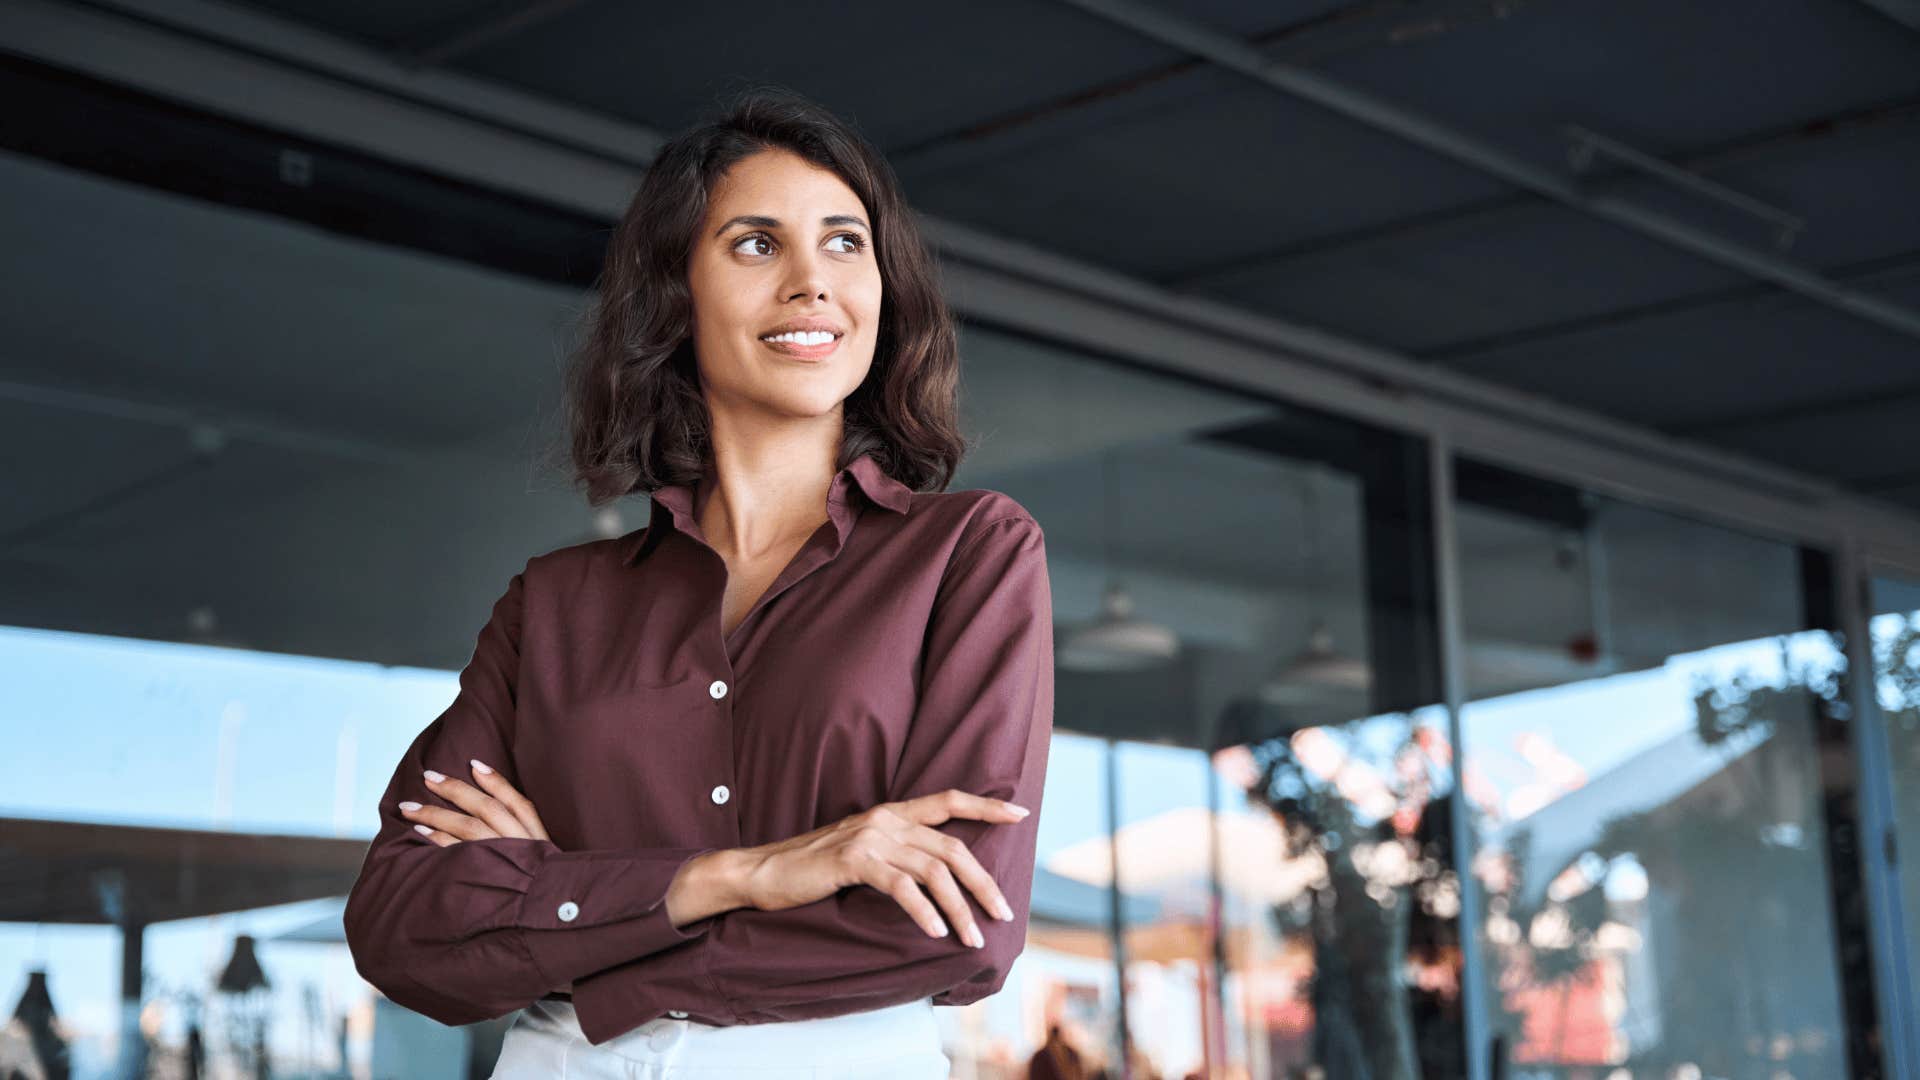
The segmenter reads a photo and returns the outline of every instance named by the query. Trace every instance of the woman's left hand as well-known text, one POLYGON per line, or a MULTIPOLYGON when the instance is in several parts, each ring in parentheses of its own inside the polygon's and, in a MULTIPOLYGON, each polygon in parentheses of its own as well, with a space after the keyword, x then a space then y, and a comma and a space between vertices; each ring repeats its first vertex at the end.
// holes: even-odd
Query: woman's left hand
POLYGON ((468 813, 406 801, 398 803, 402 816, 415 823, 415 828, 443 848, 465 840, 504 837, 550 839, 532 803, 497 772, 476 759, 471 761, 474 784, 429 770, 423 774, 428 788, 468 813))

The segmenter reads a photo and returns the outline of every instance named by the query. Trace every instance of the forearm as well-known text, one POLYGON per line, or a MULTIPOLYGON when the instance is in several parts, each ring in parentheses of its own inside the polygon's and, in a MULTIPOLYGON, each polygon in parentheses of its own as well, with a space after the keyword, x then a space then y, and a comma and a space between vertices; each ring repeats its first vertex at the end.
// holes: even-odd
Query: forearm
POLYGON ((671 923, 676 928, 732 910, 751 906, 746 887, 748 868, 752 863, 746 849, 723 849, 706 853, 688 861, 675 876, 666 894, 665 903, 671 923))
MULTIPOLYGON (((617 1031, 671 1013, 718 1025, 814 1019, 931 997, 939 1004, 968 1004, 1000 989, 1025 944, 1033 859, 1033 827, 1027 824, 993 824, 957 819, 940 827, 963 840, 1001 888, 1017 918, 1008 922, 991 917, 968 892, 968 903, 986 944, 971 949, 956 936, 930 937, 893 896, 866 884, 851 886, 819 900, 779 911, 748 907, 716 918, 699 941, 612 966, 577 980, 573 1002, 590 1032, 617 1031)), ((1009 797, 1038 810, 1040 787, 1023 782, 987 784, 994 797, 1009 797)))
POLYGON ((613 963, 684 945, 704 936, 711 924, 691 919, 675 926, 664 904, 667 890, 691 862, 718 849, 655 848, 561 851, 549 841, 501 836, 435 847, 393 815, 374 845, 348 898, 344 919, 347 939, 361 976, 402 1005, 451 1025, 499 1016, 613 963))
MULTIPOLYGON (((677 930, 706 918, 751 905, 747 897, 746 876, 753 861, 745 856, 745 849, 723 849, 706 853, 688 861, 679 869, 668 888, 663 901, 669 922, 677 930)), ((572 984, 571 980, 552 989, 561 993, 571 993, 572 984)))

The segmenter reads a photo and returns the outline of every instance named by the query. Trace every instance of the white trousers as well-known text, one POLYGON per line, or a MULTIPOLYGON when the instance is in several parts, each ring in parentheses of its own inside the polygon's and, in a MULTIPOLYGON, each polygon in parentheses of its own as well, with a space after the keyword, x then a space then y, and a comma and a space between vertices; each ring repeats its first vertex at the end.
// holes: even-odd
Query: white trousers
POLYGON ((506 1034, 492 1080, 721 1080, 738 1076, 757 1080, 949 1080, 952 1062, 942 1050, 940 1033, 930 999, 828 1018, 723 1027, 664 1017, 636 1027, 600 1045, 591 1044, 580 1029, 572 1003, 557 999, 540 999, 517 1015, 506 1034))

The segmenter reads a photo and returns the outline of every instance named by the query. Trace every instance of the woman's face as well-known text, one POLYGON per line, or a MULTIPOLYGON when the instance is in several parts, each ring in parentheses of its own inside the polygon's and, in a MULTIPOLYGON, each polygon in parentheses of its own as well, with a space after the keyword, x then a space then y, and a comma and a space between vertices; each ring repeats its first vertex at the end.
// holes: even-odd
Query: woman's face
POLYGON ((710 408, 757 410, 785 417, 812 417, 834 412, 867 375, 874 356, 883 289, 868 212, 854 191, 834 173, 783 149, 764 150, 737 162, 710 192, 705 217, 693 241, 689 267, 694 351, 710 408), (770 340, 799 323, 799 333, 770 340))

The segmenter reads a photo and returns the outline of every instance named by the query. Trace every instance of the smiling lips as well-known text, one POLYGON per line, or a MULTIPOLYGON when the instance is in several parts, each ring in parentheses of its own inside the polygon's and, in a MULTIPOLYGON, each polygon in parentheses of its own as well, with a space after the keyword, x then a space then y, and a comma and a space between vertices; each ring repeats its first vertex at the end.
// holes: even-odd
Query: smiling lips
POLYGON ((814 360, 824 358, 836 349, 843 335, 826 332, 803 331, 773 335, 759 339, 764 345, 777 352, 795 359, 814 360))

